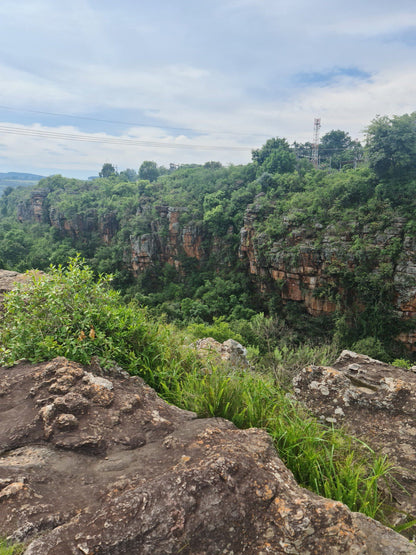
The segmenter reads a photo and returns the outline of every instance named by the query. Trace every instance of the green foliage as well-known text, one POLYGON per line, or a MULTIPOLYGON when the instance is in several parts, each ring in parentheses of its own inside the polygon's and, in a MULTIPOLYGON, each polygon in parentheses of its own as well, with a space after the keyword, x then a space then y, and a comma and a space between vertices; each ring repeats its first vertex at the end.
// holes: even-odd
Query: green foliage
POLYGON ((413 363, 407 359, 399 358, 400 359, 396 359, 391 362, 391 365, 399 368, 410 369, 413 365, 413 363))
POLYGON ((159 177, 160 173, 156 163, 152 161, 144 161, 141 165, 139 169, 139 178, 143 180, 148 180, 149 182, 153 182, 159 177))
POLYGON ((367 129, 367 147, 370 166, 373 168, 377 176, 383 180, 389 180, 399 181, 403 183, 416 178, 416 112, 390 118, 386 116, 375 118, 367 129))
POLYGON ((104 178, 115 176, 117 172, 116 171, 115 167, 110 163, 105 163, 99 173, 99 177, 104 178))
POLYGON ((146 369, 155 369, 161 362, 163 351, 160 345, 160 328, 148 320, 145 311, 133 305, 121 306, 120 295, 108 286, 111 276, 100 276, 96 283, 93 278, 93 272, 78 258, 70 260, 67 270, 61 266, 51 267, 49 275, 33 274, 30 279, 5 296, 5 313, 0 331, 0 344, 4 346, 0 348, 0 364, 13 364, 17 359, 26 358, 34 362, 45 360, 58 356, 65 356, 86 365, 96 355, 104 366, 116 363, 133 373, 139 373, 146 369))
POLYGON ((25 548, 23 544, 11 542, 6 539, 4 539, 0 538, 0 555, 19 555, 23 553, 24 549, 25 548))
POLYGON ((352 350, 358 353, 370 356, 372 358, 386 362, 390 362, 391 359, 389 355, 386 351, 380 340, 374 337, 366 337, 352 344, 352 350))
POLYGON ((319 154, 320 164, 330 168, 341 169, 348 167, 356 167, 363 159, 364 151, 360 143, 352 140, 349 134, 341 130, 332 130, 324 135, 321 139, 319 147, 319 154))
POLYGON ((252 160, 257 163, 261 173, 267 172, 271 174, 293 172, 296 166, 296 156, 285 139, 278 138, 274 138, 268 140, 262 148, 252 151, 252 160))

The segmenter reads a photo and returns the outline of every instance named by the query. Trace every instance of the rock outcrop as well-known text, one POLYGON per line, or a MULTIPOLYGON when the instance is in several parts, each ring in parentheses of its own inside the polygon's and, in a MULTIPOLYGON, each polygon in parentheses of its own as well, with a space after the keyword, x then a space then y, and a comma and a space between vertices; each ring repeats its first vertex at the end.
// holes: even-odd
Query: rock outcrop
POLYGON ((26 542, 25 555, 121 554, 160 555, 179 553, 187 555, 294 553, 307 554, 354 553, 380 555, 416 553, 416 548, 401 536, 360 514, 352 513, 342 504, 319 497, 299 487, 278 457, 267 434, 259 429, 239 430, 223 419, 196 419, 194 414, 168 405, 137 377, 130 377, 118 369, 103 376, 100 367, 84 368, 63 358, 35 366, 23 363, 11 368, 0 368, 0 534, 26 542))
POLYGON ((394 501, 399 511, 397 515, 398 523, 407 516, 416 519, 416 373, 388 365, 372 358, 344 350, 332 367, 312 366, 304 368, 293 380, 295 395, 317 416, 327 423, 345 427, 351 434, 362 439, 372 448, 388 456, 390 461, 394 464, 399 483, 406 489, 392 484, 394 501))
MULTIPOLYGON (((157 217, 150 222, 151 232, 137 235, 131 235, 130 240, 132 269, 136 275, 158 263, 173 265, 177 270, 181 270, 181 261, 185 257, 192 258, 199 261, 207 257, 203 242, 206 237, 206 232, 203 227, 192 222, 185 225, 180 225, 180 216, 187 211, 184 207, 156 206, 157 217)), ((143 212, 143 208, 139 207, 139 211, 143 212)))
POLYGON ((248 351, 238 342, 232 339, 229 339, 221 343, 210 337, 207 337, 196 341, 193 345, 200 356, 213 362, 224 362, 234 368, 238 368, 247 369, 251 366, 246 356, 248 351))
MULTIPOLYGON (((398 217, 382 230, 379 225, 362 225, 354 220, 343 224, 332 223, 326 226, 320 223, 300 225, 283 215, 280 222, 281 230, 281 238, 271 244, 269 236, 265 233, 258 233, 256 224, 266 217, 265 208, 259 198, 255 203, 247 208, 243 227, 240 232, 240 242, 239 257, 247 262, 248 270, 260 283, 260 287, 264 290, 268 288, 277 293, 285 301, 301 302, 312 316, 333 314, 337 307, 334 300, 337 295, 342 298, 345 292, 342 282, 342 272, 349 270, 353 273, 358 266, 364 264, 368 265, 367 274, 375 276, 382 273, 387 265, 391 266, 393 274, 392 281, 395 291, 394 308, 402 319, 407 320, 416 317, 416 266, 414 262, 416 243, 414 237, 406 232, 406 218, 398 217), (359 260, 356 255, 359 249, 364 260, 359 260)), ((414 330, 400 335, 399 339, 412 351, 416 351, 416 334, 414 330)), ((357 298, 352 301, 358 305, 362 302, 357 298)))
MULTIPOLYGON (((2 311, 3 307, 4 293, 11 291, 13 288, 15 283, 21 282, 25 280, 30 279, 31 273, 27 274, 22 274, 14 271, 4 270, 0 270, 0 312, 2 311)), ((32 271, 35 273, 40 273, 37 271, 32 271)))

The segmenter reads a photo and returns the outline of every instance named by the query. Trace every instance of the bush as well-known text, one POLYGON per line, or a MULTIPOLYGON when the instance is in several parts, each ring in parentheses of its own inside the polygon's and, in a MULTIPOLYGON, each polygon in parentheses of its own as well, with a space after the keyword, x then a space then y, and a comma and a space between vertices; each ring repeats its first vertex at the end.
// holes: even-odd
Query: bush
POLYGON ((389 355, 380 340, 374 337, 366 337, 356 342, 351 346, 352 350, 360 354, 363 354, 375 359, 386 362, 388 362, 391 360, 389 355))
POLYGON ((0 331, 0 364, 11 364, 23 358, 37 363, 60 355, 83 364, 89 364, 93 356, 97 356, 104 367, 116 363, 132 373, 153 372, 168 355, 161 340, 162 331, 159 326, 148 319, 146 311, 133 304, 123 306, 119 293, 109 287, 111 276, 100 276, 95 283, 93 273, 80 258, 71 258, 67 269, 51 266, 49 275, 34 274, 26 281, 5 296, 5 313, 0 331))
POLYGON ((187 325, 187 331, 196 339, 200 339, 210 337, 221 343, 229 339, 233 339, 243 344, 243 339, 241 335, 233 330, 228 322, 225 321, 221 318, 214 318, 214 323, 210 325, 201 323, 199 324, 194 323, 187 325))

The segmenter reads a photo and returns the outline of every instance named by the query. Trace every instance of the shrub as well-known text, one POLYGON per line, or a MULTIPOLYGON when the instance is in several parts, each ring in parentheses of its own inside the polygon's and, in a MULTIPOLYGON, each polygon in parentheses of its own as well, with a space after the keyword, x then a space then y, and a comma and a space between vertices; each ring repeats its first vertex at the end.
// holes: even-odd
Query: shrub
POLYGON ((0 364, 11 364, 23 358, 37 363, 60 355, 84 364, 89 364, 92 356, 97 356, 104 367, 116 363, 132 373, 138 373, 142 370, 155 370, 167 354, 163 348, 160 335, 164 335, 159 326, 148 319, 146 311, 133 304, 123 306, 119 293, 109 287, 111 276, 100 276, 95 283, 92 270, 85 265, 84 261, 77 257, 70 260, 67 268, 51 266, 49 275, 34 274, 26 281, 5 296, 5 313, 0 330, 0 364))
POLYGON ((389 355, 380 340, 374 337, 366 337, 356 342, 351 346, 352 350, 358 353, 366 355, 372 358, 386 362, 389 362, 391 359, 389 355))

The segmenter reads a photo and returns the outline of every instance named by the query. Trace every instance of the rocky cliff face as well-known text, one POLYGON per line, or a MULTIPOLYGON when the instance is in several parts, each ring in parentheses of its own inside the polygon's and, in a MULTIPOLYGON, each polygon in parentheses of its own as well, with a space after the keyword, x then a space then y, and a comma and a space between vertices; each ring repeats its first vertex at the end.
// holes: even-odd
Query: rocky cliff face
MULTIPOLYGON (((284 301, 289 300, 303 303, 309 313, 314 316, 333 313, 336 309, 335 296, 343 297, 344 291, 339 275, 342 267, 354 273, 360 263, 355 253, 360 247, 366 258, 363 262, 369 266, 368 273, 382 276, 383 265, 391 265, 395 290, 394 307, 403 320, 416 317, 416 240, 404 231, 406 220, 398 217, 380 232, 370 226, 359 226, 356 221, 352 221, 341 229, 333 224, 326 226, 318 223, 310 227, 293 225, 288 219, 282 218, 282 226, 285 230, 283 238, 270 245, 269 237, 264 233, 257 232, 256 224, 261 216, 261 206, 254 204, 246 210, 243 228, 240 233, 240 258, 247 261, 249 272, 270 288, 270 282, 275 285, 275 289, 284 301), (394 249, 401 254, 397 256, 392 254, 394 249)), ((410 332, 398 336, 411 350, 416 352, 416 332, 410 332)))
MULTIPOLYGON (((394 299, 390 302, 403 320, 416 317, 416 239, 406 231, 406 219, 398 217, 382 227, 373 224, 361 224, 357 219, 342 223, 298 225, 288 217, 283 216, 280 223, 281 231, 279 238, 272 243, 269 233, 257 231, 258 225, 265 216, 265 209, 258 200, 248 207, 240 233, 239 258, 247 263, 247 270, 253 277, 260 290, 279 296, 282 300, 302 303, 312 316, 331 314, 337 309, 336 299, 347 297, 341 274, 347 269, 353 273, 365 265, 369 277, 380 276, 390 267, 389 281, 394 285, 394 299)), ((234 249, 225 237, 213 237, 204 225, 193 222, 181 224, 181 217, 188 209, 164 205, 156 206, 153 213, 150 204, 145 203, 136 207, 136 216, 141 231, 132 233, 125 247, 125 261, 136 276, 156 264, 170 264, 183 273, 185 259, 193 259, 201 262, 217 259, 219 265, 228 249, 230 259, 235 259, 234 249)), ((43 221, 74 237, 88 237, 93 232, 98 233, 104 243, 111 243, 120 227, 119 216, 112 211, 100 216, 94 208, 68 219, 55 208, 48 205, 46 192, 41 190, 33 192, 31 198, 19 206, 18 214, 19 220, 43 221)), ((398 337, 409 349, 416 352, 416 332, 412 330, 398 337)), ((351 301, 359 307, 361 302, 358 296, 351 301)))
POLYGON ((23 363, 11 368, 0 368, 1 417, 0 422, 0 534, 26 543, 25 555, 69 555, 77 553, 103 555, 160 555, 179 553, 187 555, 294 553, 302 554, 355 553, 372 555, 415 554, 416 550, 405 538, 339 503, 322 498, 297 486, 292 475, 282 463, 265 432, 257 429, 239 430, 223 419, 196 419, 194 414, 180 410, 164 402, 137 377, 131 377, 119 370, 103 375, 98 366, 84 368, 63 358, 35 366, 23 363))
POLYGON ((163 206, 156 207, 157 218, 151 222, 151 232, 139 235, 132 235, 130 239, 131 253, 131 263, 133 271, 137 274, 157 263, 169 264, 180 270, 182 257, 190 257, 200 261, 206 257, 206 251, 203 246, 203 242, 207 235, 203 227, 194 223, 181 226, 179 220, 181 214, 185 212, 187 208, 163 206))
POLYGON ((108 244, 115 235, 119 229, 119 222, 114 212, 110 211, 103 215, 99 215, 97 210, 90 208, 86 212, 74 214, 71 218, 66 216, 54 206, 50 206, 48 200, 48 190, 41 189, 33 191, 29 199, 19 204, 17 210, 17 217, 19 221, 32 221, 49 224, 59 230, 60 232, 73 238, 86 238, 94 232, 98 232, 103 242, 108 244))

